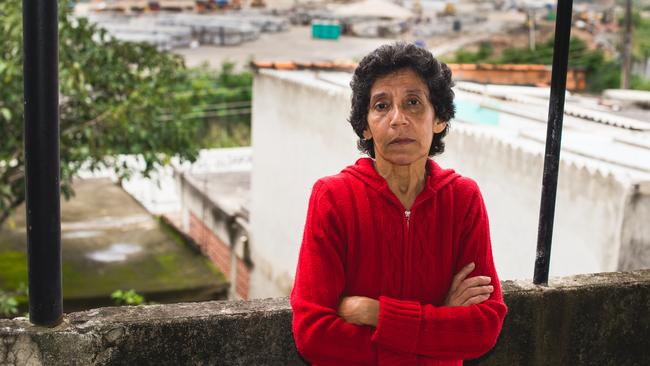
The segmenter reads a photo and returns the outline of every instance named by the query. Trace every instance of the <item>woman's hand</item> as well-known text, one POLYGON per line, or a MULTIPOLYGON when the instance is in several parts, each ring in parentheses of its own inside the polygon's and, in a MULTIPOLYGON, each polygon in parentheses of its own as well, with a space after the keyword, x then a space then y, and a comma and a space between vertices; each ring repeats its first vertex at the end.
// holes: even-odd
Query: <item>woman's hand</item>
POLYGON ((352 296, 348 297, 344 297, 339 304, 337 311, 338 315, 346 321, 353 324, 362 325, 376 326, 378 321, 379 309, 379 301, 371 298, 359 296, 352 296))
POLYGON ((474 270, 475 264, 471 263, 460 270, 454 277, 448 294, 443 305, 451 307, 458 306, 467 306, 481 303, 488 299, 493 291, 493 286, 489 285, 491 278, 486 276, 477 276, 469 278, 465 278, 474 270))

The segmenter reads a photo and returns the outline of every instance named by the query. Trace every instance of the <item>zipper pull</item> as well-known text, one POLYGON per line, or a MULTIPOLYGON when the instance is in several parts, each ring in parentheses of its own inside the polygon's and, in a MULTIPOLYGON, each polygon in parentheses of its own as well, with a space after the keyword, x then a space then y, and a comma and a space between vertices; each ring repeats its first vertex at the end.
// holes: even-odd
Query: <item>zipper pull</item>
POLYGON ((406 209, 405 214, 407 226, 409 226, 410 220, 411 211, 407 210, 406 209))

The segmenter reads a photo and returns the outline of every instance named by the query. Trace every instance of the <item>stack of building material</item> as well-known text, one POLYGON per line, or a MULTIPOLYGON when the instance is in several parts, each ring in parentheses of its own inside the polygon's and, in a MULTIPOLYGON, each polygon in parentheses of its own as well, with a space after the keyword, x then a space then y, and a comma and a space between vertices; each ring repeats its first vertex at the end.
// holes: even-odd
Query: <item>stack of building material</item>
POLYGON ((267 33, 274 33, 286 31, 290 28, 290 24, 288 19, 272 16, 262 14, 246 13, 238 14, 237 18, 247 22, 256 27, 262 32, 267 33))
POLYGON ((189 48, 193 41, 192 33, 190 27, 160 25, 151 23, 146 21, 134 20, 128 23, 105 23, 100 26, 105 29, 110 34, 120 40, 136 42, 146 42, 156 45, 159 49, 166 50, 181 48, 189 48))
POLYGON ((408 31, 408 24, 400 20, 368 20, 364 21, 351 22, 350 26, 351 34, 362 37, 394 37, 408 31))
POLYGON ((111 35, 120 40, 151 43, 162 50, 169 50, 177 48, 188 48, 195 44, 226 46, 236 45, 258 39, 261 32, 278 32, 287 30, 290 22, 284 18, 257 13, 236 13, 225 15, 204 15, 183 13, 179 14, 150 14, 133 17, 111 14, 91 14, 88 17, 91 22, 106 30, 111 35))
POLYGON ((233 17, 207 16, 188 14, 178 14, 176 16, 161 20, 157 23, 163 25, 181 26, 190 27, 193 36, 197 39, 200 44, 206 44, 224 46, 231 46, 254 40, 259 37, 260 30, 256 27, 245 21, 233 17))

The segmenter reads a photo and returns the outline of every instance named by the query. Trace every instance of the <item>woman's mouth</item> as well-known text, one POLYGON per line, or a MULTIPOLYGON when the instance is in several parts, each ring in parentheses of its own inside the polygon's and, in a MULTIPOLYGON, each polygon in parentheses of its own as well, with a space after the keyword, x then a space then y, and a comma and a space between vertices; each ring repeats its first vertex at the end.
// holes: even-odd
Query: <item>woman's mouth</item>
POLYGON ((406 138, 397 138, 393 140, 388 144, 393 144, 402 145, 412 143, 416 141, 414 139, 406 138))

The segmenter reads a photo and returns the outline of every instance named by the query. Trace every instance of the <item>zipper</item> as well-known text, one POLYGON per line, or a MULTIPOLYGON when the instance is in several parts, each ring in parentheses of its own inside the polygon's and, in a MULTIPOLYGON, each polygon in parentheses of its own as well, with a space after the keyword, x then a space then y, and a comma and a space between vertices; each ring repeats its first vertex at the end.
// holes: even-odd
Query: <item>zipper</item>
POLYGON ((408 264, 411 256, 410 237, 410 226, 411 210, 405 210, 404 214, 406 226, 404 232, 404 247, 403 266, 403 270, 401 294, 402 296, 406 296, 408 292, 410 278, 409 274, 410 266, 406 264, 408 264))

